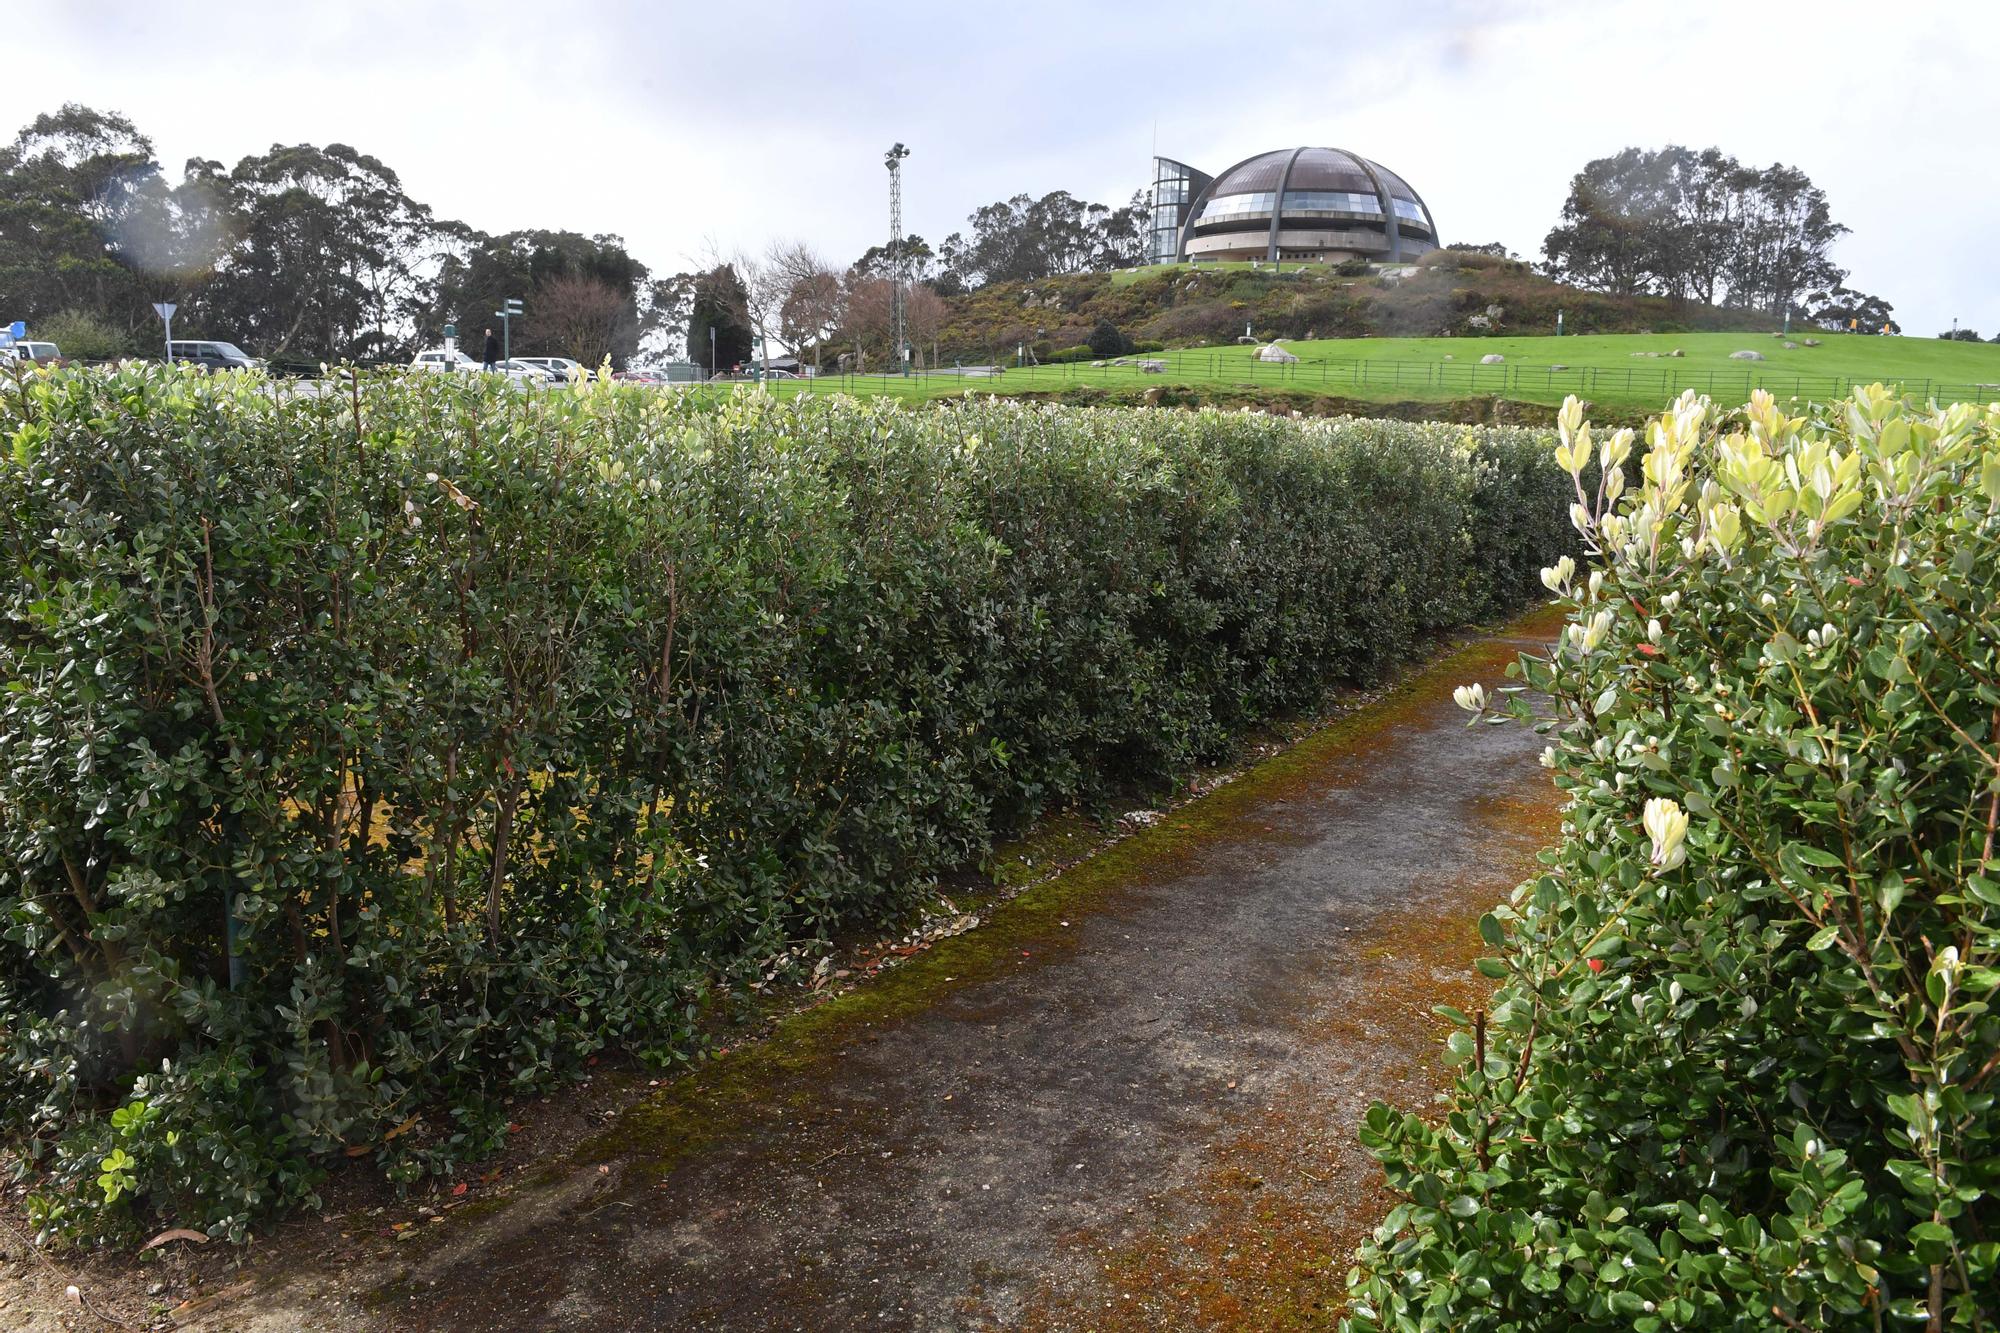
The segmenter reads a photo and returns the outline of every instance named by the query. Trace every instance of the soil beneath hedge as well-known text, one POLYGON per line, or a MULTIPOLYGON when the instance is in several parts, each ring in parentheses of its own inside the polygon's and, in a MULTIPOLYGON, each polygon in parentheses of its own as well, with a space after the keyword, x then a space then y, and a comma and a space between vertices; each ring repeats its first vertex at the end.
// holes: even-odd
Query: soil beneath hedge
POLYGON ((620 1071, 520 1112, 526 1128, 504 1167, 421 1206, 359 1191, 275 1232, 232 1272, 218 1255, 167 1253, 147 1269, 97 1263, 70 1274, 0 1237, 0 1323, 19 1328, 187 1327, 209 1329, 1100 1329, 1329 1327, 1337 1317, 1352 1249, 1388 1206, 1379 1170, 1355 1142, 1355 1127, 1374 1098, 1423 1111, 1442 1080, 1437 1003, 1478 1004, 1476 916, 1528 874, 1556 827, 1556 795, 1534 760, 1540 740, 1520 726, 1467 728, 1450 687, 1473 679, 1499 684, 1505 662, 1555 630, 1543 613, 1456 650, 1357 711, 1217 788, 992 910, 978 927, 925 948, 778 1024, 771 1034, 662 1086, 620 1071), (73 1276, 88 1305, 63 1296, 73 1276))

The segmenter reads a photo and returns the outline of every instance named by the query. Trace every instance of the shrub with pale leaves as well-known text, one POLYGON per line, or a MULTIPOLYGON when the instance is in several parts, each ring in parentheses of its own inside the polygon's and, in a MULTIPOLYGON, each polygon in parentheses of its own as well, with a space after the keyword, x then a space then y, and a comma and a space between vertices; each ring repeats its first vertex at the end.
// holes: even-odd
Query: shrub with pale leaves
POLYGON ((1732 413, 1689 393, 1647 426, 1644 456, 1627 491, 1623 431, 1596 451, 1574 399, 1559 414, 1557 462, 1573 478, 1572 519, 1590 554, 1584 586, 1558 564, 1542 576, 1571 619, 1547 654, 1522 657, 1516 674, 1556 704, 1543 761, 1568 799, 1561 841, 1542 873, 1480 922, 1499 989, 1478 1019, 1447 1008, 1456 1078, 1439 1119, 1373 1107, 1362 1132, 1400 1198, 1350 1272, 1350 1329, 1994 1328, 2000 1321, 2000 1012, 2000 613, 2000 406, 1916 407, 1879 386, 1795 416, 1763 392, 1732 413))

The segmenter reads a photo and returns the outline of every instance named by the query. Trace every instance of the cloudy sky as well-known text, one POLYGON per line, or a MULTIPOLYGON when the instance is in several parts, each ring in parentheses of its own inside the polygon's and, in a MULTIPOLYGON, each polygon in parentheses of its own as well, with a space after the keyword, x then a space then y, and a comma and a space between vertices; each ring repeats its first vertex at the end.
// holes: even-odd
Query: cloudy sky
POLYGON ((192 156, 233 161, 278 142, 345 142, 390 164, 414 197, 492 233, 531 226, 617 233, 656 271, 675 272, 711 249, 758 251, 772 238, 804 238, 841 263, 887 235, 885 148, 907 142, 906 225, 935 242, 989 200, 1056 189, 1118 203, 1146 184, 1152 148, 1213 171, 1260 150, 1306 143, 1352 148, 1397 169, 1425 195, 1447 240, 1500 241, 1534 258, 1582 163, 1628 145, 1717 145, 1747 162, 1796 164, 1828 192, 1835 217, 1853 229, 1835 251, 1853 286, 1889 298, 1912 334, 1961 324, 2000 331, 1999 5, 1989 0, 1676 0, 1378 0, 1320 5, 1016 0, 1004 5, 741 4, 440 2, 186 5, 52 0, 10 7, 0 34, 12 122, 72 100, 128 114, 152 138, 171 176, 192 156))

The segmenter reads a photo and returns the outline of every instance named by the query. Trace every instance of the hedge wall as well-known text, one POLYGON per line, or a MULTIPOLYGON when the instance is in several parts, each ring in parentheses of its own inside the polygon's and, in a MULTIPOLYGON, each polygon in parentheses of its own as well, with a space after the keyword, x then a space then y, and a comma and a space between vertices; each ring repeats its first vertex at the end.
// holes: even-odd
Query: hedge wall
POLYGON ((240 1239, 255 1217, 311 1196, 328 1163, 359 1149, 400 1182, 494 1151, 505 1137, 504 1095, 546 1083, 613 1042, 660 1061, 686 1051, 702 996, 801 941, 887 920, 939 871, 968 862, 1036 812, 1166 780, 1260 719, 1311 703, 1330 681, 1373 679, 1436 631, 1512 607, 1567 542, 1564 478, 1535 433, 1393 423, 966 404, 924 409, 745 393, 717 404, 613 386, 528 395, 447 378, 367 377, 325 394, 130 366, 0 383, 0 550, 13 574, 0 594, 0 1107, 46 1236, 90 1237, 161 1219, 240 1239))

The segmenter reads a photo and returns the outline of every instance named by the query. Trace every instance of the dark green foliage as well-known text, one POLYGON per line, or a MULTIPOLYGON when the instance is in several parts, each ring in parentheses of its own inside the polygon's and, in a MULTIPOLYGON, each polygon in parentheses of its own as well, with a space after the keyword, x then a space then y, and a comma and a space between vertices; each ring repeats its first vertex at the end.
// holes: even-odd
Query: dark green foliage
POLYGON ((1108 320, 1101 320, 1088 338, 1087 346, 1096 356, 1106 358, 1124 356, 1133 351, 1133 341, 1108 320))
MULTIPOLYGON (((1722 421, 1691 394, 1652 426, 1641 480, 1622 502, 1584 471, 1576 500, 1595 558, 1547 577, 1572 619, 1550 653, 1522 658, 1520 677, 1556 702, 1545 760, 1566 796, 1563 837, 1540 875, 1479 923, 1499 986, 1484 1024, 1452 1009, 1447 1061, 1460 1068, 1444 1108, 1427 1118, 1374 1106, 1361 1132, 1400 1198, 1350 1273, 1351 1330, 1411 1330, 1992 1329, 2000 1319, 2000 1014, 2000 621, 2000 414, 1969 406, 1920 412, 1876 385, 1808 419, 1784 417, 1767 394, 1722 421)), ((1572 400, 1560 428, 1590 457, 1572 400)), ((1615 460, 1631 439, 1622 431, 1602 445, 1615 460)))
POLYGON ((490 1153, 504 1140, 502 1097, 549 1084, 610 1044, 665 1062, 687 1053, 701 999, 846 926, 880 926, 1037 811, 1164 783, 1254 721, 1312 703, 1331 681, 1374 679, 1437 631, 1515 603, 1559 546, 1563 484, 1540 432, 1234 414, 1070 410, 994 402, 928 409, 746 393, 715 403, 606 385, 531 395, 457 377, 364 377, 341 393, 281 395, 256 375, 199 376, 133 366, 113 372, 38 372, 0 385, 0 550, 11 576, 0 590, 0 1110, 46 1234, 84 1238, 170 1221, 240 1238, 258 1218, 312 1194, 327 1165, 354 1148, 399 1182, 490 1153), (233 990, 225 911, 241 931, 233 990))
POLYGON ((691 303, 686 345, 689 358, 706 370, 721 374, 752 359, 754 336, 748 314, 748 293, 733 266, 725 264, 695 277, 692 284, 691 303))

